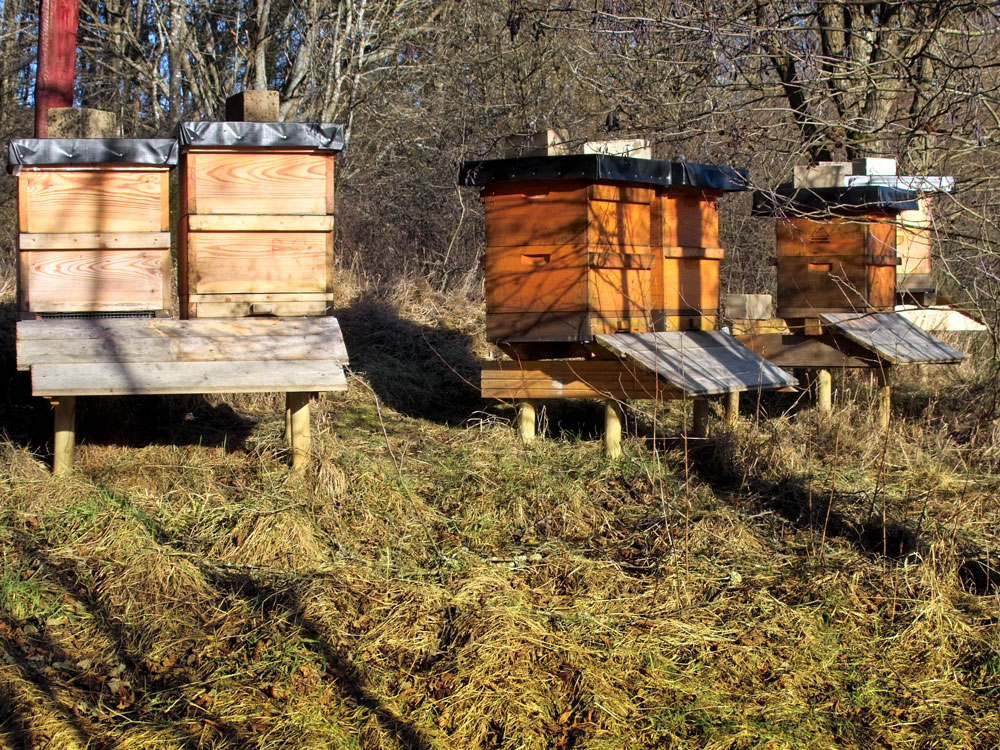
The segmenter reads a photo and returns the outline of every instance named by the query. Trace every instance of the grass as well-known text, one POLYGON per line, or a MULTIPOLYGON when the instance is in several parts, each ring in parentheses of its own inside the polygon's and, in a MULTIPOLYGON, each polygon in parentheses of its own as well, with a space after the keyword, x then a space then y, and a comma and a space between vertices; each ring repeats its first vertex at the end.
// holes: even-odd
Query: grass
POLYGON ((288 472, 277 398, 84 400, 76 473, 54 480, 45 463, 47 415, 14 380, 0 409, 6 438, 0 445, 0 738, 8 747, 666 748, 997 747, 1000 743, 1000 596, 997 583, 997 441, 986 409, 991 383, 974 364, 905 378, 898 388, 890 435, 877 435, 861 379, 839 381, 836 414, 827 422, 783 395, 749 404, 738 428, 686 446, 672 438, 683 418, 679 404, 632 409, 625 459, 608 463, 600 454, 600 411, 587 405, 546 404, 547 438, 527 448, 515 440, 510 406, 482 404, 468 384, 485 349, 477 308, 412 287, 381 298, 358 293, 344 300, 345 334, 355 370, 349 394, 324 396, 313 409, 313 464, 303 477, 288 472))

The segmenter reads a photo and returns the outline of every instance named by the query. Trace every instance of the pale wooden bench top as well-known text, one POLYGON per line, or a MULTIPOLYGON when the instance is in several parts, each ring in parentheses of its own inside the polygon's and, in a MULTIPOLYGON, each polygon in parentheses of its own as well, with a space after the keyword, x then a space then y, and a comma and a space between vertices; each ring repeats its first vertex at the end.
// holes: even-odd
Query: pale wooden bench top
POLYGON ((346 390, 344 367, 349 361, 339 325, 335 318, 264 318, 180 320, 164 319, 42 319, 17 323, 17 368, 31 371, 33 395, 45 397, 111 395, 231 393, 236 392, 325 392, 346 390))

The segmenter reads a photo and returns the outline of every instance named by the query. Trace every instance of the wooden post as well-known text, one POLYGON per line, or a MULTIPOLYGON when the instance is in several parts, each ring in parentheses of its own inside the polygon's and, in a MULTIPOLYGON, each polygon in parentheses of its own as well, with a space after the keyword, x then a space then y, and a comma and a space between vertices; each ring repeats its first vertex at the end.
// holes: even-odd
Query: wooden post
POLYGON ((823 416, 829 416, 832 412, 832 376, 830 371, 825 369, 819 369, 816 374, 817 375, 816 386, 816 400, 819 413, 823 416))
POLYGON ((518 400, 517 411, 517 426, 520 439, 526 444, 533 442, 536 436, 536 406, 534 401, 527 399, 518 400))
POLYGON ((605 405, 605 419, 604 448, 605 456, 610 459, 619 459, 622 454, 622 427, 624 416, 621 404, 615 400, 606 400, 605 405))
POLYGON ((692 417, 693 425, 693 436, 699 438, 707 438, 709 430, 708 426, 709 420, 709 401, 705 398, 695 398, 693 401, 693 413, 692 417))
POLYGON ((734 390, 727 393, 724 408, 724 416, 725 422, 729 427, 733 427, 738 423, 739 415, 740 392, 734 390))
POLYGON ((72 470, 75 441, 75 396, 62 396, 51 401, 54 407, 54 437, 53 474, 60 475, 68 473, 72 470))
POLYGON ((289 397, 290 394, 286 393, 286 398, 284 412, 285 426, 284 439, 286 444, 291 448, 292 442, 292 417, 291 400, 289 397))
POLYGON ((882 430, 887 430, 890 424, 891 404, 891 395, 892 391, 891 382, 891 374, 888 366, 883 365, 876 372, 876 382, 878 389, 878 406, 877 421, 878 427, 882 430))
POLYGON ((308 461, 311 440, 310 435, 309 410, 310 397, 308 392, 288 392, 286 396, 286 409, 290 414, 292 465, 293 470, 300 471, 304 469, 308 461))

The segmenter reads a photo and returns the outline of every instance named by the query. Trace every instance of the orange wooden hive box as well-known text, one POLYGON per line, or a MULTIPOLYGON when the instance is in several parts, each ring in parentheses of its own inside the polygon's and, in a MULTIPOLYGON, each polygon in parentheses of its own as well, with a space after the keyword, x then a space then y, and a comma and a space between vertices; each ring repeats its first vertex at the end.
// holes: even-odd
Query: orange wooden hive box
POLYGON ((333 290, 334 157, 344 146, 344 126, 331 124, 232 122, 187 122, 180 125, 181 219, 179 233, 179 289, 182 318, 264 315, 325 315, 328 310, 333 290))
POLYGON ((177 162, 175 140, 123 139, 21 139, 10 141, 8 168, 18 179, 18 309, 23 318, 81 315, 157 314, 169 307, 171 278, 169 216, 169 168, 177 162))
POLYGON ((777 296, 777 315, 787 319, 813 318, 824 313, 892 311, 896 297, 896 268, 900 261, 896 251, 897 235, 897 218, 901 211, 917 209, 916 195, 912 192, 884 186, 800 189, 780 188, 774 193, 759 192, 755 197, 755 214, 776 216, 777 296))
POLYGON ((577 156, 547 156, 465 163, 460 176, 460 184, 480 187, 485 210, 487 334, 489 341, 508 344, 536 342, 590 342, 595 334, 715 327, 718 310, 718 264, 723 254, 718 247, 717 198, 726 191, 744 189, 746 174, 733 169, 589 153, 577 156))

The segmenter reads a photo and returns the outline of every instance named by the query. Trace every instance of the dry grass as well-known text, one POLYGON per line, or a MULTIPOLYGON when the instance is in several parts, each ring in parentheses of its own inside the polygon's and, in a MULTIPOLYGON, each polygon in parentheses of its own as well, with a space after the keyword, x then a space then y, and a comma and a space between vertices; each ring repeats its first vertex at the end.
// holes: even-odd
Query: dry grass
POLYGON ((586 406, 547 405, 550 438, 525 449, 509 429, 510 407, 481 405, 467 383, 482 352, 479 311, 414 286, 388 294, 344 296, 343 316, 357 373, 348 395, 323 397, 314 409, 314 463, 304 478, 287 471, 278 401, 270 398, 127 400, 90 405, 82 415, 77 473, 54 480, 45 467, 46 412, 25 402, 15 382, 1 410, 7 439, 0 446, 0 639, 0 739, 8 747, 670 748, 897 747, 988 748, 1000 744, 1000 634, 995 559, 998 551, 997 438, 987 411, 989 381, 972 367, 905 377, 897 392, 895 421, 888 437, 874 431, 864 382, 840 382, 836 414, 828 424, 783 397, 767 397, 733 431, 687 447, 671 439, 683 417, 678 405, 632 412, 633 433, 621 462, 605 462, 595 441, 600 411, 586 406))

